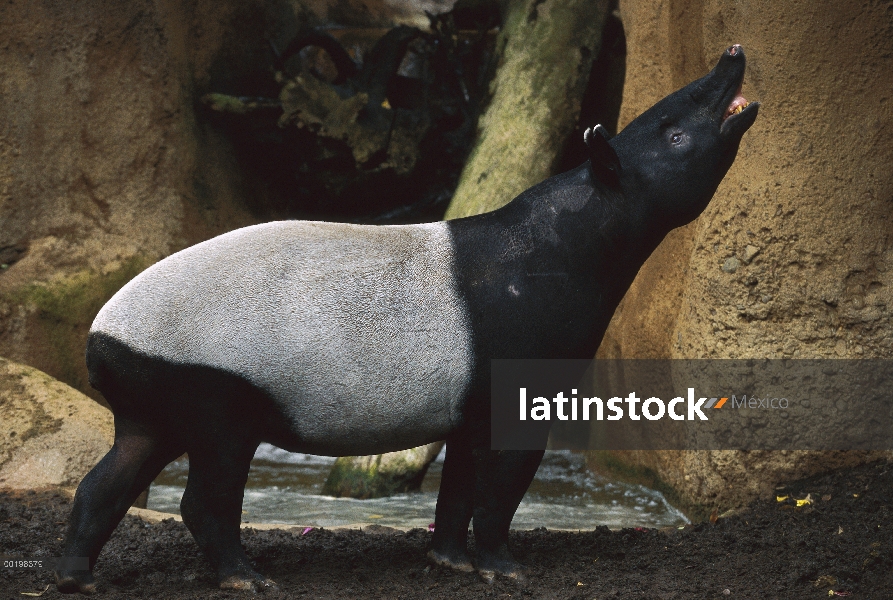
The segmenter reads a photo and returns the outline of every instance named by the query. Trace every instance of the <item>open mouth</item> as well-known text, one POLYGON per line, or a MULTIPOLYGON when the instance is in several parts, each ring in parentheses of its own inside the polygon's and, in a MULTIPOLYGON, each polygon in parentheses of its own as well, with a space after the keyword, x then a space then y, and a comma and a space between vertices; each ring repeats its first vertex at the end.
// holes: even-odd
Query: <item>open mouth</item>
POLYGON ((734 97, 729 105, 723 117, 723 123, 730 117, 741 113, 750 103, 742 94, 742 87, 740 84, 734 97))

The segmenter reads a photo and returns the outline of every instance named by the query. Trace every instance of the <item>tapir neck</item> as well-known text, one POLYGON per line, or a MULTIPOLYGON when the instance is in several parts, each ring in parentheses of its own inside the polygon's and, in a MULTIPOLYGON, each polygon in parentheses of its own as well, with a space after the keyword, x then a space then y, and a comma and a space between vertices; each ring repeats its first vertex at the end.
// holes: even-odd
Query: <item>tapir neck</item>
POLYGON ((467 304, 477 353, 482 359, 499 358, 592 358, 613 313, 643 263, 664 236, 645 225, 649 220, 647 208, 593 181, 588 163, 549 179, 523 193, 503 208, 485 215, 449 222, 455 247, 457 282, 467 304))

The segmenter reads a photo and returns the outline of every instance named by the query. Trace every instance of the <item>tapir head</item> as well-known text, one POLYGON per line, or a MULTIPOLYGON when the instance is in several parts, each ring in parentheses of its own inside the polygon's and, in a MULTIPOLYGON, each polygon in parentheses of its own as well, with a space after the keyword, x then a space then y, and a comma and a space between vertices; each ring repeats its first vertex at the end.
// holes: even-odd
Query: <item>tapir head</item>
POLYGON ((741 45, 733 45, 724 52, 715 68, 708 74, 663 99, 634 120, 617 136, 611 140, 601 125, 585 132, 594 176, 605 185, 621 192, 652 223, 671 228, 690 222, 704 210, 734 160, 743 134, 755 121, 760 103, 748 101, 740 94, 745 70, 745 56, 741 45))

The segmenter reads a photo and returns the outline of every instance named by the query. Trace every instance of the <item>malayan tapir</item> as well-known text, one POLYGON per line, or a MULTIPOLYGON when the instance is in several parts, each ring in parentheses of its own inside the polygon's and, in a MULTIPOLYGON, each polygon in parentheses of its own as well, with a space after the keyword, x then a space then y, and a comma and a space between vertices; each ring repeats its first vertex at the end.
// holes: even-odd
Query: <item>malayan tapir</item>
MULTIPOLYGON (((293 221, 274 222, 238 229, 171 255, 131 280, 101 309, 90 330, 86 355, 91 384, 105 396, 114 413, 115 445, 78 486, 64 544, 64 556, 88 557, 91 570, 102 548, 132 502, 172 459, 188 452, 190 472, 181 505, 182 518, 217 573, 222 588, 255 589, 273 584, 253 569, 240 544, 241 503, 251 460, 261 441, 292 451, 329 455, 373 454, 448 440, 429 559, 452 569, 518 577, 523 571, 506 548, 510 522, 543 457, 538 451, 497 452, 489 449, 490 360, 496 358, 592 358, 617 305, 645 260, 669 231, 694 219, 703 211, 735 158, 743 134, 755 121, 759 106, 741 96, 746 57, 740 45, 728 47, 710 73, 660 101, 611 139, 600 125, 585 132, 591 159, 577 168, 535 185, 495 212, 457 220, 417 225, 375 226, 293 221), (466 550, 467 529, 473 517, 476 553, 473 562, 466 550)), ((60 591, 94 591, 92 571, 60 571, 55 576, 60 591)))

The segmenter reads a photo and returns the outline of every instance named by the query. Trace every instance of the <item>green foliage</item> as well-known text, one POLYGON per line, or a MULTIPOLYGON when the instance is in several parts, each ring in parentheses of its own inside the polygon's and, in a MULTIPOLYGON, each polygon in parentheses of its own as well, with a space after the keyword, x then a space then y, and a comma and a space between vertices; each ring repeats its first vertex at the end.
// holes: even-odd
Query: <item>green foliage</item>
POLYGON ((249 113, 253 107, 249 104, 236 97, 219 93, 210 93, 202 97, 202 101, 212 109, 218 112, 237 114, 241 115, 249 113))

